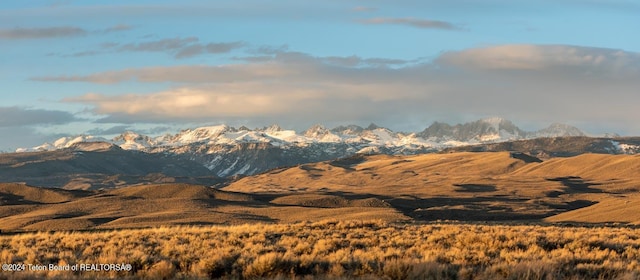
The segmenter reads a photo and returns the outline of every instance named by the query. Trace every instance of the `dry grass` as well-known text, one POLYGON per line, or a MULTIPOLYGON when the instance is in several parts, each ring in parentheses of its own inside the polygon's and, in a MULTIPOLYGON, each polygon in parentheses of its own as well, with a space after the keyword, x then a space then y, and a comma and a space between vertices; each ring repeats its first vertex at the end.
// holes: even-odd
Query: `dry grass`
POLYGON ((112 272, 3 272, 0 279, 51 277, 69 278, 196 279, 218 278, 245 279, 277 278, 282 279, 350 278, 375 279, 640 279, 640 230, 629 228, 595 227, 566 227, 533 225, 439 224, 420 225, 390 224, 379 221, 325 221, 288 224, 266 224, 196 227, 192 226, 164 227, 149 229, 88 232, 46 232, 0 236, 0 262, 37 264, 124 263, 133 265, 132 271, 112 272))

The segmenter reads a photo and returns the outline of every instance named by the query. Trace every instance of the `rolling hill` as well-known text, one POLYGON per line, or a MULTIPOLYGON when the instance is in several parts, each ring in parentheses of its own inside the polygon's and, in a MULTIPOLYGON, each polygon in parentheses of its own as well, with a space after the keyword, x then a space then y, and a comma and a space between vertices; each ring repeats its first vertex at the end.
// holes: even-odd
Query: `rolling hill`
POLYGON ((115 189, 93 190, 67 190, 56 188, 44 189, 16 183, 0 184, 0 231, 27 230, 132 228, 167 225, 200 224, 237 224, 261 222, 274 223, 304 221, 317 221, 329 218, 350 219, 378 219, 391 222, 430 221, 439 220, 525 222, 579 222, 594 223, 615 222, 640 224, 640 216, 637 207, 640 201, 640 156, 588 154, 565 158, 555 158, 544 161, 526 154, 511 152, 463 152, 402 156, 380 155, 357 155, 341 159, 272 170, 262 174, 240 178, 220 188, 180 183, 158 183, 123 186, 115 189))
POLYGON ((591 222, 623 222, 640 223, 640 215, 629 215, 631 207, 639 202, 637 195, 640 191, 640 157, 635 155, 617 155, 587 154, 566 158, 555 158, 545 161, 518 153, 501 152, 491 153, 463 153, 431 154, 399 157, 383 155, 369 156, 357 156, 345 159, 274 170, 263 174, 243 178, 222 189, 230 191, 252 193, 300 194, 308 192, 339 195, 345 197, 375 197, 397 209, 406 215, 417 220, 451 219, 480 221, 485 220, 533 220, 591 222), (590 219, 587 208, 602 212, 597 219, 590 219))

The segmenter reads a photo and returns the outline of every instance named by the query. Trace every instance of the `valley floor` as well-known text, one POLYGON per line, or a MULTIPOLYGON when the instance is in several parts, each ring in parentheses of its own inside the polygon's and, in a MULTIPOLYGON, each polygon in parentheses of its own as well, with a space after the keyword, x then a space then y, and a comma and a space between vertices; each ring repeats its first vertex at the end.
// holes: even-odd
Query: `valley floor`
POLYGON ((107 230, 84 232, 44 232, 15 234, 0 236, 0 262, 4 264, 24 264, 65 267, 75 267, 76 271, 64 271, 45 269, 38 271, 11 271, 4 266, 0 279, 67 278, 192 279, 222 278, 237 279, 257 279, 268 278, 291 279, 575 279, 640 279, 640 229, 625 227, 474 224, 464 223, 402 224, 379 221, 327 221, 286 224, 258 224, 231 226, 178 226, 140 229, 107 230), (78 265, 118 264, 125 269, 77 270, 78 265))

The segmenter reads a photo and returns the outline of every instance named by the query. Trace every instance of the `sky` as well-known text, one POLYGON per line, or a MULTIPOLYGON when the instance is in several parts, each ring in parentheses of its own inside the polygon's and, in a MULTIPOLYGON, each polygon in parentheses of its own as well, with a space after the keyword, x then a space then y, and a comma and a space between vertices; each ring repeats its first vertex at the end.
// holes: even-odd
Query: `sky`
POLYGON ((12 151, 19 147, 31 147, 63 136, 85 134, 107 137, 129 130, 153 136, 206 125, 226 124, 234 126, 262 127, 274 124, 301 131, 316 123, 330 127, 349 124, 367 125, 372 122, 396 131, 420 132, 435 121, 456 124, 491 117, 503 117, 526 130, 537 130, 556 122, 574 125, 591 134, 611 133, 640 136, 640 36, 636 36, 640 21, 640 2, 628 0, 449 0, 344 0, 132 1, 33 1, 0 1, 0 151, 12 151))

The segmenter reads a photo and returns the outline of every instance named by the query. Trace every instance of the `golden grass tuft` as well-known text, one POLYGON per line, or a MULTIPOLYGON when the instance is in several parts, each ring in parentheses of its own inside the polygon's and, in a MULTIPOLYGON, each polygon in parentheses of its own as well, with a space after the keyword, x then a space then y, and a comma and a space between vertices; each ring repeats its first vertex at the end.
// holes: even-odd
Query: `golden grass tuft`
POLYGON ((303 222, 292 224, 262 224, 227 226, 178 226, 133 230, 118 230, 87 232, 44 232, 0 236, 0 262, 41 264, 124 263, 132 265, 132 271, 108 272, 6 272, 0 275, 0 279, 54 277, 66 278, 193 279, 475 279, 636 279, 640 274, 640 229, 611 227, 571 227, 528 225, 467 224, 391 224, 381 221, 341 221, 330 220, 319 222, 303 222))

